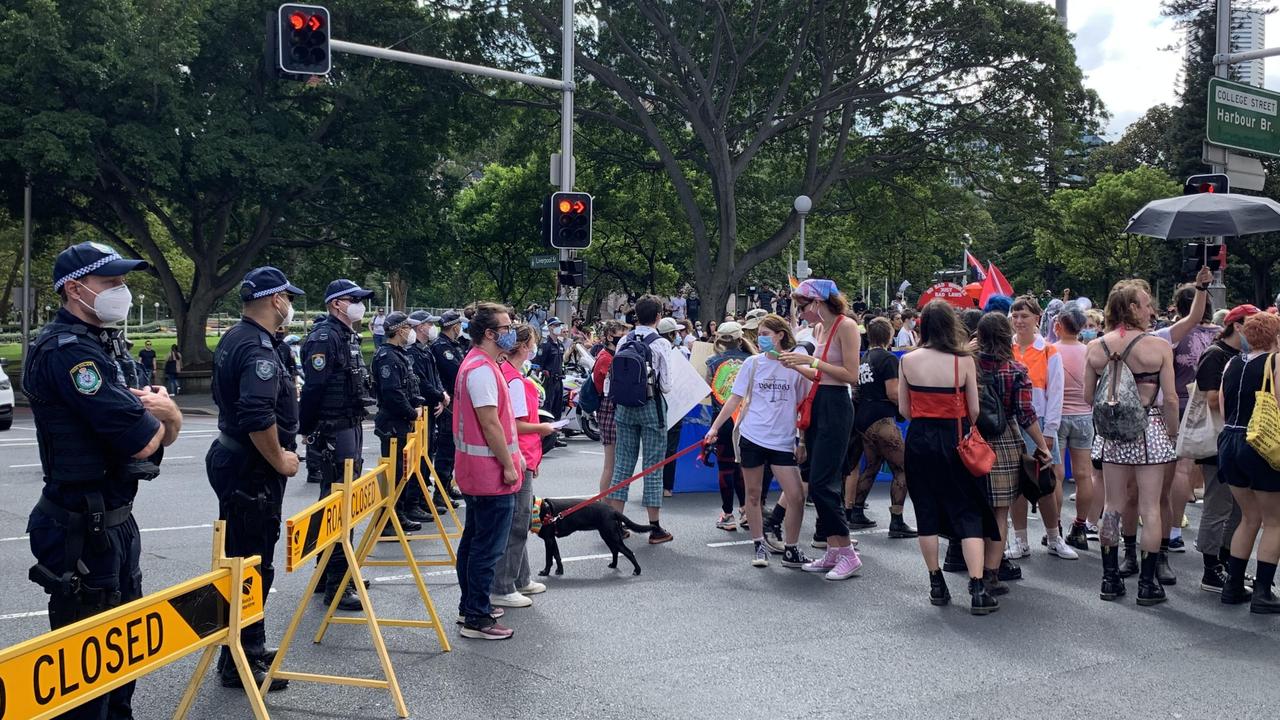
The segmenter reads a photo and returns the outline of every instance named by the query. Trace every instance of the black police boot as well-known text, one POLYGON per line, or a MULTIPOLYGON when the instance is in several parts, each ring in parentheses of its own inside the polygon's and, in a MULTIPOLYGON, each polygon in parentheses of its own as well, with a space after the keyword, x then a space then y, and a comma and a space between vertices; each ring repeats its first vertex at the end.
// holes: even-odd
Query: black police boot
POLYGON ((1106 601, 1113 601, 1125 595, 1127 590, 1119 573, 1119 548, 1114 546, 1108 547, 1104 545, 1101 549, 1103 568, 1103 578, 1099 598, 1106 601))
POLYGON ((434 519, 430 512, 424 505, 416 501, 411 503, 406 502, 402 517, 416 523, 423 523, 434 522, 434 519))
POLYGON ((1277 571, 1277 564, 1258 561, 1257 566, 1257 577, 1250 607, 1251 614, 1280 614, 1280 600, 1272 590, 1273 581, 1277 571))
POLYGON ((1242 604, 1251 600, 1253 593, 1245 587, 1245 570, 1247 566, 1248 560, 1229 556, 1227 563, 1227 578, 1221 593, 1221 603, 1226 604, 1242 604))
POLYGON ((998 578, 1005 582, 1023 580, 1023 574, 1020 567, 1009 559, 1003 558, 998 569, 998 578))
POLYGON ((950 601, 950 596, 949 591, 945 582, 945 576, 941 570, 930 572, 930 601, 933 606, 942 606, 947 605, 950 601))
POLYGON ((864 529, 873 527, 877 525, 876 521, 868 517, 865 513, 865 505, 855 505, 845 511, 847 523, 850 529, 864 529))
POLYGON ((999 579, 997 569, 984 568, 983 581, 987 591, 992 597, 1003 595, 1009 593, 1009 587, 999 579))
POLYGON ((971 615, 987 615, 999 610, 999 602, 987 591, 983 578, 969 578, 969 591, 971 598, 971 615))
POLYGON ((407 532, 414 532, 422 529, 421 523, 413 520, 405 513, 397 509, 397 516, 403 529, 407 532))
POLYGON ((891 520, 888 533, 888 538, 914 538, 919 535, 916 529, 907 524, 900 513, 896 514, 891 513, 891 520))
MULTIPOLYGON (((358 611, 362 609, 362 605, 358 596, 349 581, 344 588, 336 608, 342 611, 358 611)), ((326 590, 324 597, 324 603, 327 605, 333 601, 336 588, 331 587, 326 590)))
POLYGON ((1141 560, 1138 589, 1137 604, 1141 606, 1151 606, 1165 602, 1167 598, 1162 585, 1156 579, 1156 567, 1159 557, 1158 553, 1144 553, 1141 560))
POLYGON ((1065 540, 1066 544, 1071 547, 1081 550, 1089 550, 1088 540, 1085 527, 1086 526, 1073 524, 1071 529, 1065 540))
POLYGON ((1121 578, 1129 577, 1139 573, 1136 544, 1136 539, 1126 537, 1124 540, 1124 556, 1118 567, 1118 573, 1121 578))
MULTIPOLYGON (((1162 549, 1156 556, 1156 578, 1161 585, 1168 586, 1176 585, 1177 579, 1169 564, 1168 553, 1166 550, 1162 549)), ((1166 546, 1168 541, 1165 541, 1166 546)))
MULTIPOLYGON (((243 688, 242 682, 237 669, 228 649, 223 646, 217 667, 221 686, 227 688, 243 688)), ((264 656, 248 658, 255 685, 260 686, 265 678, 271 662, 274 658, 274 652, 271 652, 271 659, 263 661, 264 656)), ((289 684, 288 680, 280 678, 273 678, 267 692, 277 692, 286 689, 289 684)))
POLYGON ((946 572, 966 572, 966 566, 961 546, 960 540, 949 540, 942 569, 946 572))

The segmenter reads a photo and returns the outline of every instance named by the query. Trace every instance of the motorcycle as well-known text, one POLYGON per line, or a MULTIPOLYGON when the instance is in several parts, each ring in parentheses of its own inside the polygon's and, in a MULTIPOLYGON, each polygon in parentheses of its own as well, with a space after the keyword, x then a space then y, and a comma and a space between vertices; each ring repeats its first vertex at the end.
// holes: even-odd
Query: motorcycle
POLYGON ((576 365, 567 366, 563 382, 565 397, 565 411, 564 418, 570 422, 561 432, 569 436, 584 434, 593 441, 600 441, 599 427, 594 414, 583 411, 578 402, 578 396, 584 384, 592 381, 589 372, 584 374, 576 365))

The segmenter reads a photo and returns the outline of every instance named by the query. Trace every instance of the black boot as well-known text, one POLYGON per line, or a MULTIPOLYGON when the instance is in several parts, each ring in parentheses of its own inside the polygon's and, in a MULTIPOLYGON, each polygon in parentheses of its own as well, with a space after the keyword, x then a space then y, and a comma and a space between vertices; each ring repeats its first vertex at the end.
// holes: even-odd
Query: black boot
POLYGON ((1023 574, 1020 567, 1009 559, 1003 558, 998 569, 998 578, 1004 582, 1023 580, 1023 574))
POLYGON ((1176 585, 1177 579, 1170 566, 1168 560, 1168 551, 1169 541, 1166 539, 1161 542, 1161 549, 1157 556, 1156 565, 1156 578, 1161 585, 1168 586, 1176 585))
POLYGON ((1073 524, 1071 529, 1065 540, 1066 544, 1071 547, 1081 550, 1088 551, 1089 549, 1085 526, 1078 524, 1073 524))
POLYGON ((1113 601, 1126 595, 1126 588, 1119 572, 1118 548, 1114 546, 1108 547, 1104 545, 1101 549, 1103 568, 1103 578, 1100 593, 1100 599, 1107 601, 1113 601))
POLYGON ((1141 606, 1152 606, 1166 601, 1166 596, 1162 585, 1156 579, 1156 568, 1159 558, 1159 553, 1148 553, 1144 552, 1141 560, 1137 600, 1137 604, 1141 606))
POLYGON ((888 538, 914 538, 918 536, 917 530, 906 523, 901 513, 891 513, 891 520, 888 533, 888 538))
POLYGON ((999 596, 1009 593, 1009 587, 1004 583, 999 580, 997 569, 984 568, 983 581, 987 591, 992 596, 999 596))
POLYGON ((1123 538, 1124 550, 1124 555, 1122 560, 1119 565, 1118 571, 1121 578, 1129 577, 1138 574, 1139 570, 1138 559, 1138 555, 1136 547, 1136 536, 1126 536, 1123 538))
POLYGON ((877 522, 866 516, 865 511, 865 505, 855 505, 845 511, 846 519, 848 525, 850 529, 864 529, 877 526, 877 522))
POLYGON ((1277 564, 1258 561, 1257 566, 1257 577, 1250 607, 1251 614, 1280 614, 1280 599, 1272 591, 1272 586, 1277 569, 1277 564))
MULTIPOLYGON (((346 611, 358 611, 362 609, 362 605, 359 597, 349 581, 343 589, 341 596, 337 605, 337 610, 346 611)), ((326 606, 332 602, 335 595, 336 588, 331 586, 326 591, 324 597, 324 602, 326 606)))
POLYGON ((950 600, 950 594, 945 582, 945 577, 941 570, 930 572, 930 601, 933 606, 943 606, 949 604, 950 600))
MULTIPOLYGON (((223 646, 217 666, 221 687, 230 688, 239 688, 243 687, 238 671, 228 649, 223 646)), ((248 657, 250 667, 255 685, 260 687, 266 676, 266 672, 274 658, 274 652, 269 656, 252 656, 248 657)), ((286 689, 289 684, 288 680, 280 678, 273 678, 267 692, 277 692, 286 689)))
POLYGON ((961 547, 961 542, 958 540, 950 540, 948 544, 942 569, 946 572, 966 572, 966 565, 961 547))
POLYGON ((971 598, 971 615, 987 615, 997 611, 999 607, 999 602, 989 594, 982 578, 969 578, 969 591, 971 598))
POLYGON ((1245 570, 1247 566, 1248 560, 1229 556, 1227 563, 1227 579, 1221 593, 1221 603, 1226 604, 1242 604, 1251 600, 1252 592, 1245 587, 1245 570))

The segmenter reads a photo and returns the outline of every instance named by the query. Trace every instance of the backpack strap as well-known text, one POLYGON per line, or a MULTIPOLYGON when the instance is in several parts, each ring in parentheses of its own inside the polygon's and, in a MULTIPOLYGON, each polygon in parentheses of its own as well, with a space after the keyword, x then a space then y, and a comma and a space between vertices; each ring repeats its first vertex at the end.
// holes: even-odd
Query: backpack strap
MULTIPOLYGON (((1121 362, 1125 362, 1130 353, 1139 340, 1148 335, 1145 332, 1140 334, 1131 341, 1129 343, 1121 354, 1116 358, 1121 362)), ((1104 350, 1106 349, 1104 343, 1104 350)))

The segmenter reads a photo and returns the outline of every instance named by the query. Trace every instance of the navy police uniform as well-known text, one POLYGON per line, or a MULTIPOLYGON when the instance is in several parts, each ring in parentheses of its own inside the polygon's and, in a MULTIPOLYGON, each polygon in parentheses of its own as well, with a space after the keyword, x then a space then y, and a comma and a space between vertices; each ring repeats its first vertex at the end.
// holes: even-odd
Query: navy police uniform
MULTIPOLYGON (((443 331, 462 323, 462 315, 453 311, 446 311, 441 317, 441 334, 432 344, 431 348, 436 361, 436 365, 443 388, 453 394, 460 366, 466 354, 466 350, 460 340, 452 340, 443 331)), ((437 420, 432 457, 436 472, 448 487, 452 487, 455 447, 452 432, 452 408, 447 408, 437 420)))
MULTIPOLYGON (((445 401, 446 389, 442 383, 428 334, 420 328, 416 331, 418 341, 408 348, 409 355, 413 362, 414 371, 419 380, 419 393, 424 401, 424 414, 427 424, 426 436, 429 444, 429 449, 434 450, 435 439, 434 435, 436 427, 440 424, 435 414, 437 408, 445 401)), ((411 503, 418 512, 414 518, 425 522, 433 520, 426 505, 426 498, 421 495, 421 488, 411 487, 405 491, 410 494, 411 503)), ((438 324, 442 319, 425 311, 416 311, 410 315, 410 322, 438 324)), ((430 473, 425 456, 420 463, 420 472, 424 478, 430 478, 430 473)), ((443 510, 446 506, 446 501, 436 492, 436 505, 443 510)))
MULTIPOLYGON (((139 481, 156 477, 162 449, 143 462, 132 458, 150 444, 162 425, 128 389, 125 372, 108 351, 116 332, 86 323, 63 307, 32 343, 24 364, 23 391, 30 401, 36 428, 44 486, 26 527, 36 564, 28 576, 49 594, 49 627, 56 629, 142 597, 139 530, 131 512, 139 481)), ((124 259, 107 245, 83 243, 63 251, 55 261, 54 290, 88 275, 117 276, 148 266, 144 261, 124 259)), ((132 719, 131 702, 135 684, 130 683, 60 716, 64 718, 132 719)))
MULTIPOLYGON (((317 323, 303 345, 301 354, 305 381, 300 398, 300 433, 307 437, 308 454, 316 453, 321 476, 320 498, 329 495, 333 484, 341 481, 346 460, 352 459, 356 476, 362 472, 363 421, 367 415, 366 408, 374 402, 369 396, 368 375, 356 333, 341 320, 331 314, 322 322, 317 323)), ((359 609, 359 601, 350 585, 338 588, 348 567, 344 554, 334 552, 326 569, 325 595, 330 600, 340 588, 344 595, 340 608, 346 610, 359 609)), ((325 304, 348 297, 357 302, 373 295, 346 278, 331 282, 326 291, 325 304)))
MULTIPOLYGON (((394 458, 394 477, 399 484, 405 473, 403 449, 424 400, 419 393, 419 380, 414 371, 407 349, 394 343, 392 339, 406 327, 415 324, 402 312, 393 312, 385 317, 386 338, 373 357, 371 366, 378 408, 374 419, 375 433, 379 437, 381 457, 389 457, 392 440, 396 441, 397 451, 394 458)), ((411 531, 422 529, 417 519, 416 496, 405 492, 397 499, 396 511, 404 528, 411 531)))
MULTIPOLYGON (((545 400, 545 407, 557 421, 563 414, 565 407, 563 383, 564 373, 564 346, 559 338, 548 334, 547 338, 543 341, 533 362, 541 368, 545 400)), ((549 328, 562 328, 564 323, 557 318, 553 318, 549 323, 549 328)))
MULTIPOLYGON (((223 335, 215 351, 211 393, 218 408, 218 435, 204 458, 209 482, 218 499, 218 517, 226 522, 225 550, 228 556, 260 556, 263 598, 265 604, 274 578, 273 556, 281 531, 283 496, 287 480, 261 455, 250 435, 274 428, 281 447, 290 452, 296 449, 297 424, 297 401, 293 379, 280 350, 293 361, 286 345, 278 339, 274 328, 269 329, 246 316, 223 335)), ((249 271, 241 288, 241 298, 247 302, 282 294, 301 295, 302 291, 289 283, 282 272, 270 266, 249 271)), ((259 681, 270 661, 266 646, 264 622, 260 621, 243 629, 242 642, 259 681)), ((225 647, 219 665, 223 686, 240 687, 240 679, 225 647)), ((271 689, 283 689, 288 681, 273 681, 271 689)))

